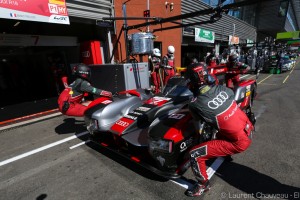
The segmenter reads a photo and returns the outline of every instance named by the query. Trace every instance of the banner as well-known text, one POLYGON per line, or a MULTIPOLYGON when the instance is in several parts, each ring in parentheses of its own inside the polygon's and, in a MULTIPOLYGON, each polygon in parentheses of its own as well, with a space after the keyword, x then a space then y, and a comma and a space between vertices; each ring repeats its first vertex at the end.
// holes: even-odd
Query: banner
POLYGON ((239 44, 239 37, 235 36, 234 37, 231 35, 229 35, 229 45, 235 44, 239 44))
POLYGON ((288 41, 287 44, 293 47, 300 47, 300 40, 295 40, 291 41, 288 41))
POLYGON ((294 31, 292 32, 285 32, 277 33, 276 39, 296 39, 300 38, 299 35, 300 37, 300 31, 294 31))
POLYGON ((247 40, 247 45, 245 46, 249 47, 253 47, 254 45, 253 40, 247 39, 246 42, 247 40))
POLYGON ((64 0, 0 0, 0 18, 19 20, 35 21, 52 23, 65 24, 70 24, 66 5, 64 0))
POLYGON ((215 41, 215 33, 211 31, 206 30, 198 28, 195 28, 195 41, 198 42, 214 43, 215 41))

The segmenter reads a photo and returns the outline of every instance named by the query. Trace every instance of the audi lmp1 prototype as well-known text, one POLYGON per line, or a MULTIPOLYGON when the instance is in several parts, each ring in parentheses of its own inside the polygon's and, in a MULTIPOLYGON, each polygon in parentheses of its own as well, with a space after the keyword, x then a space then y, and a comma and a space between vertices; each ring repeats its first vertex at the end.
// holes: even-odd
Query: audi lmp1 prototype
MULTIPOLYGON (((91 141, 126 157, 161 176, 169 178, 178 178, 185 172, 188 166, 188 150, 195 145, 212 138, 217 131, 207 125, 204 126, 202 134, 197 134, 193 120, 188 110, 187 105, 193 95, 186 85, 186 82, 183 77, 172 77, 169 81, 162 94, 155 95, 145 94, 138 90, 129 92, 130 94, 118 96, 111 101, 106 101, 99 104, 91 105, 85 113, 85 121, 90 135, 91 141)), ((251 107, 255 92, 256 86, 255 80, 241 81, 240 86, 235 91, 235 98, 241 108, 248 112, 248 116, 253 118, 251 111, 251 107)))

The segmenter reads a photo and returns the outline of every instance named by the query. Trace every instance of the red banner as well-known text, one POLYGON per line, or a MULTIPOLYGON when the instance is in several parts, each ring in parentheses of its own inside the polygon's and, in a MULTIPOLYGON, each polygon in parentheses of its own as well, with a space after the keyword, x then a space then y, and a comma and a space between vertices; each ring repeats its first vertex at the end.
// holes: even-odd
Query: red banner
POLYGON ((0 0, 0 18, 20 20, 36 21, 53 23, 64 24, 69 24, 69 19, 66 5, 64 0, 0 0))

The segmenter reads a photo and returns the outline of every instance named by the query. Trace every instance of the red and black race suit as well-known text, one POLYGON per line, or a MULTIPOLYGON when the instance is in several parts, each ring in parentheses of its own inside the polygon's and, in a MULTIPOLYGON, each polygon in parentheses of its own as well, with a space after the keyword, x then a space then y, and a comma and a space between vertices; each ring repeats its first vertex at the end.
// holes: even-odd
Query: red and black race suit
POLYGON ((212 158, 231 155, 241 152, 247 149, 252 141, 248 137, 253 129, 253 126, 246 115, 238 106, 234 100, 234 94, 232 90, 222 85, 217 85, 212 87, 206 86, 200 90, 200 94, 190 102, 189 107, 192 116, 197 120, 204 121, 219 131, 216 140, 209 141, 193 147, 190 153, 191 166, 197 180, 202 182, 207 180, 208 178, 206 171, 206 166, 205 161, 212 158))
POLYGON ((237 86, 240 81, 240 73, 236 73, 240 70, 246 69, 249 66, 241 62, 237 62, 236 64, 231 63, 227 63, 227 66, 228 70, 225 76, 226 86, 232 88, 236 86, 237 86))
POLYGON ((171 77, 175 76, 175 60, 174 56, 168 54, 163 57, 163 61, 162 61, 164 66, 166 66, 164 72, 165 70, 164 78, 163 83, 164 81, 164 85, 166 85, 168 81, 171 77))
POLYGON ((152 81, 155 87, 155 91, 154 89, 155 94, 160 93, 158 92, 162 92, 160 91, 161 85, 161 81, 160 77, 161 79, 159 72, 159 68, 161 63, 160 58, 156 57, 152 57, 152 67, 151 71, 152 69, 151 75, 152 81))
POLYGON ((60 95, 58 99, 59 110, 64 114, 70 116, 83 116, 85 111, 87 107, 81 104, 85 92, 99 96, 101 93, 103 91, 92 86, 91 85, 88 81, 80 78, 77 78, 75 81, 68 86, 67 87, 66 85, 64 90, 60 95))

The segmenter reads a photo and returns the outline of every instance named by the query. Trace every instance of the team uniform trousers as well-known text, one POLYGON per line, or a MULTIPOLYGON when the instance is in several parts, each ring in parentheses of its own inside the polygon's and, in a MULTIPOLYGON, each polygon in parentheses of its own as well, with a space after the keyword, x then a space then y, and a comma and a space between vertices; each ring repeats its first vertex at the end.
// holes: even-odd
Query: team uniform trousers
POLYGON ((238 140, 233 140, 227 137, 226 138, 226 133, 218 132, 218 139, 206 142, 194 147, 190 152, 191 158, 191 166, 193 170, 195 176, 198 181, 203 182, 209 179, 206 170, 206 161, 209 159, 220 157, 233 155, 244 151, 251 145, 251 141, 243 129, 234 134, 234 138, 238 140))

